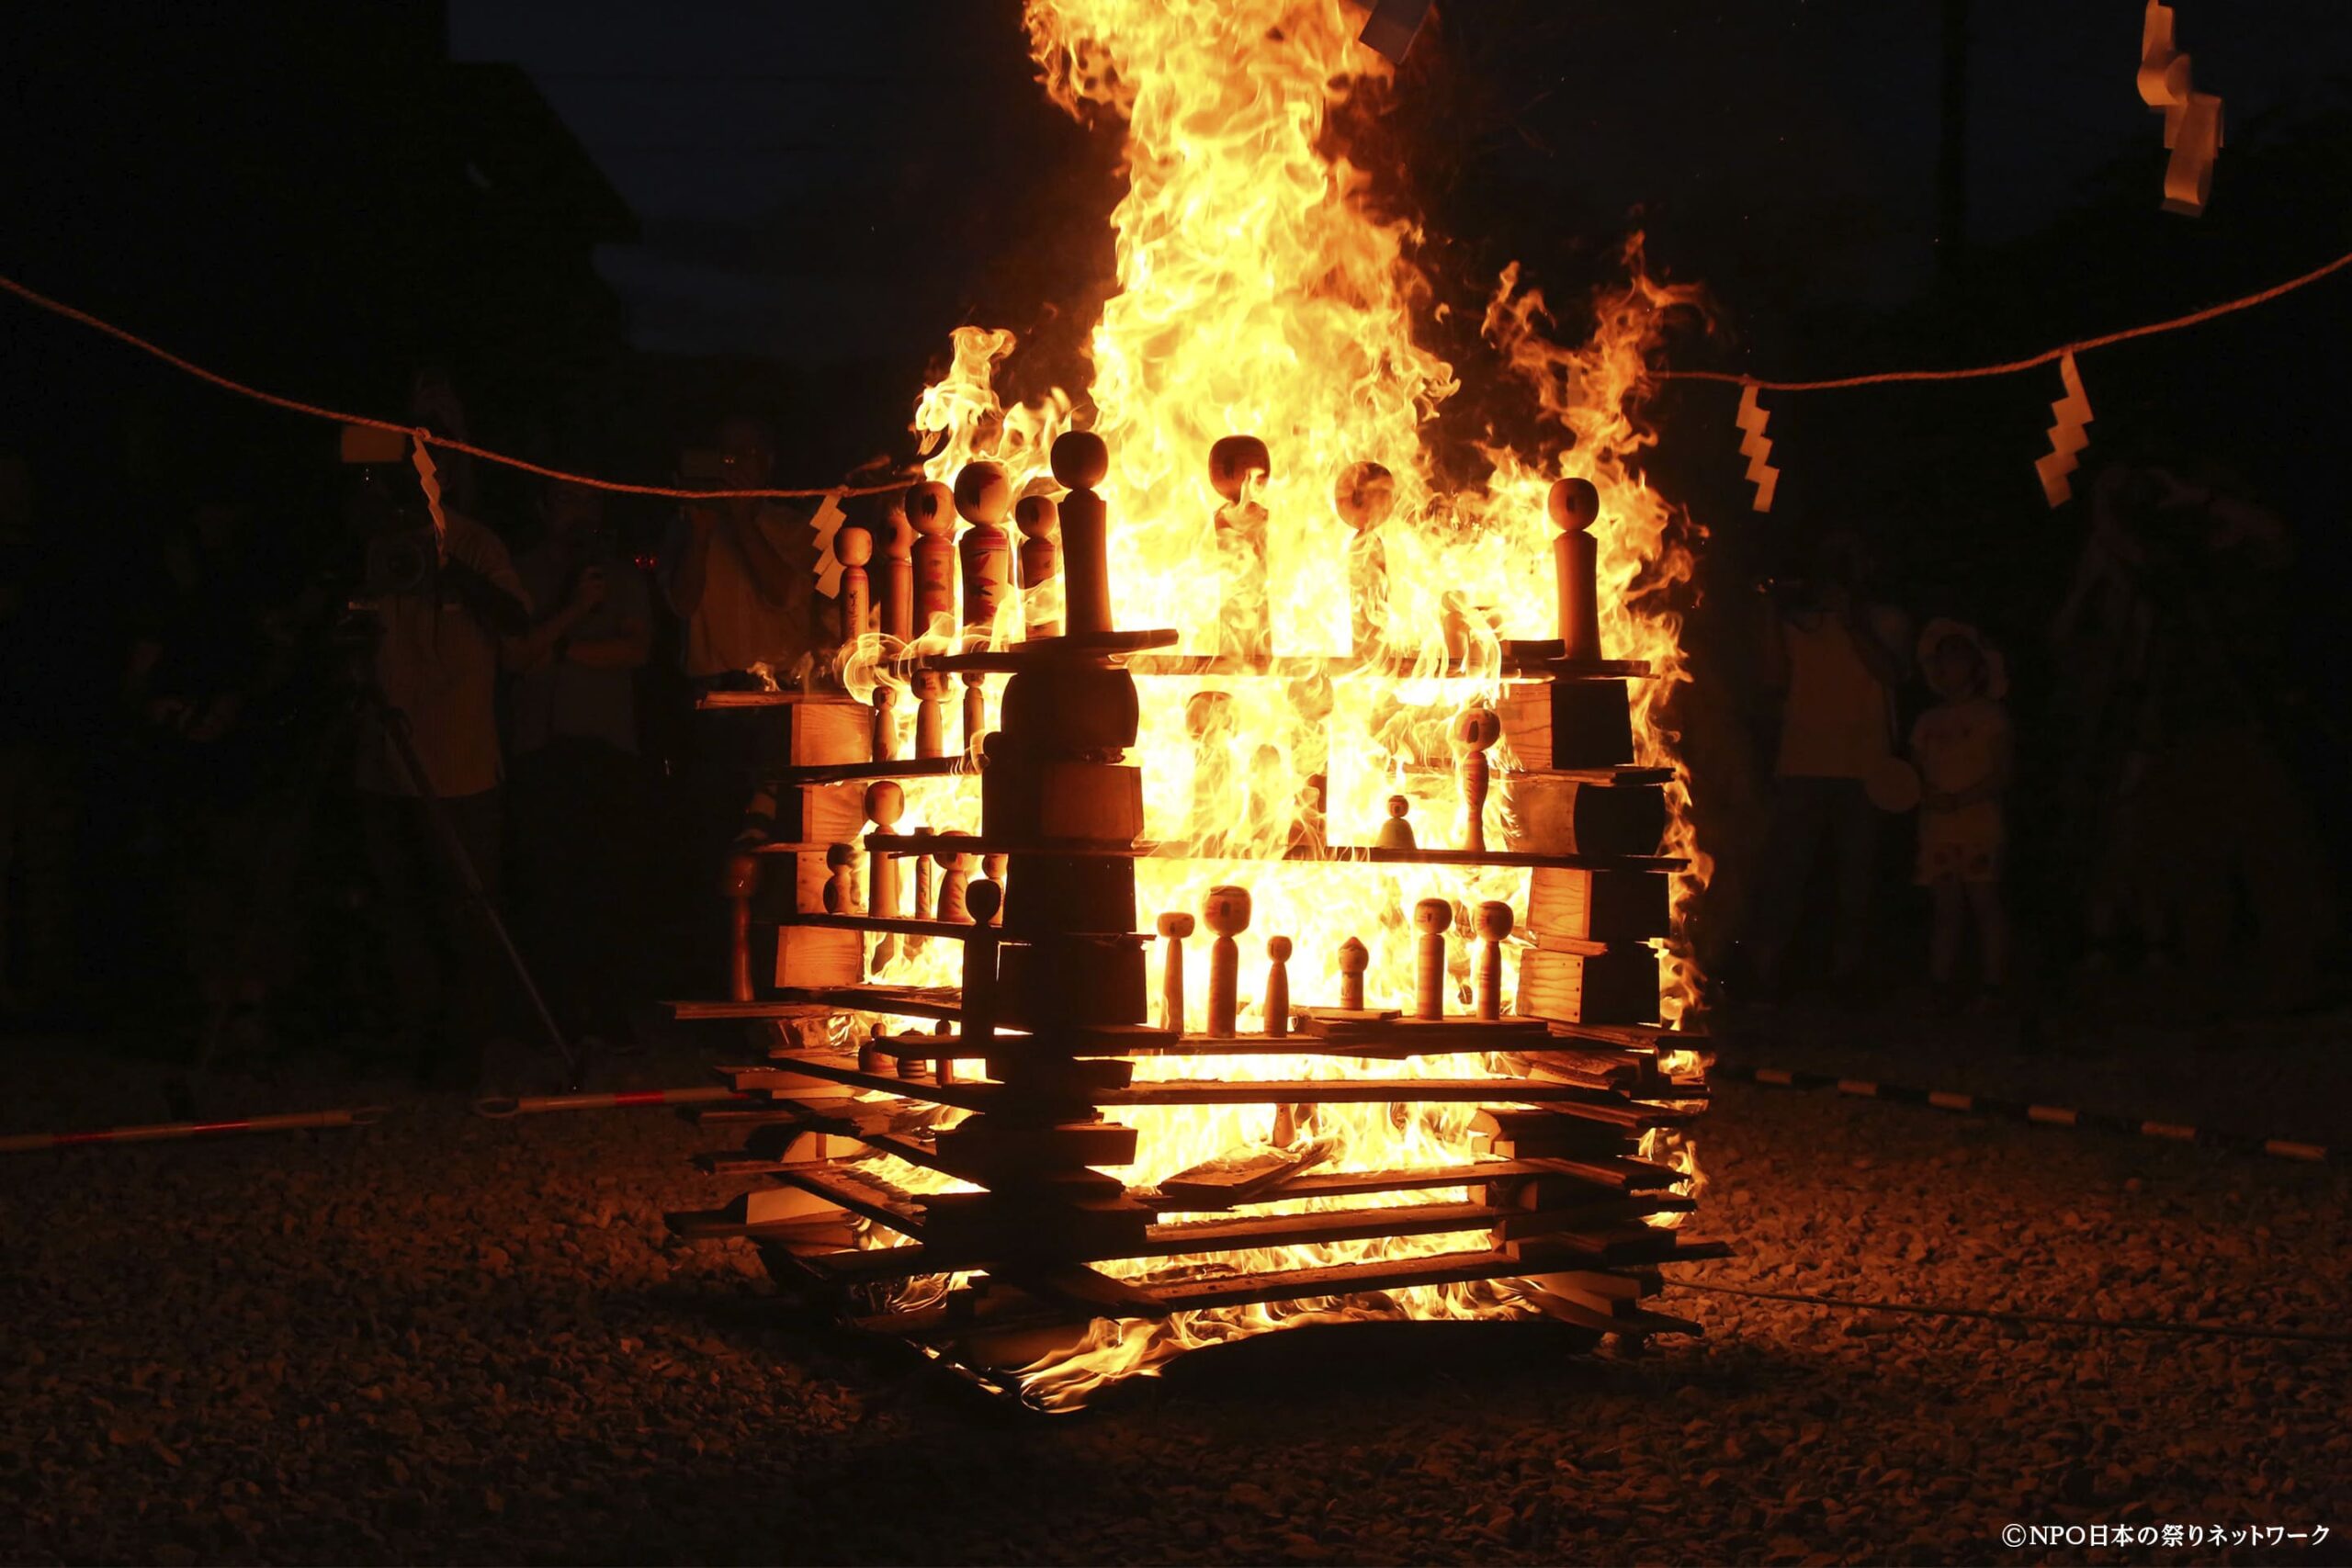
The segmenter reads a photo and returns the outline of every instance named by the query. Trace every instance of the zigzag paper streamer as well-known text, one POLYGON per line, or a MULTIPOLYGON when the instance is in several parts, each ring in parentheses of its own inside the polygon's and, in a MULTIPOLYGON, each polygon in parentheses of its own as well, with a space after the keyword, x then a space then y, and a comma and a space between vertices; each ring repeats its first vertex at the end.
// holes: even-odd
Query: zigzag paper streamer
POLYGON ((2055 422, 2050 433, 2053 450, 2037 460, 2036 470, 2041 481, 2049 505, 2054 509, 2072 496, 2070 476, 2078 466, 2078 454, 2089 446, 2086 427, 2094 417, 2080 378, 2072 351, 2064 355, 2059 367, 2066 395, 2051 404, 2055 422))
POLYGON ((1757 487, 1752 509, 1759 513, 1770 513, 1780 472, 1767 461, 1772 443, 1763 435, 1770 414, 1760 407, 1756 384, 1745 385, 1736 422, 1744 434, 1739 451, 1748 461, 1746 479, 1757 487))
POLYGON ((2222 143, 2222 101, 2218 96, 2193 91, 2190 56, 2176 49, 2174 7, 2151 0, 2143 18, 2143 52, 2137 85, 2143 101, 2165 116, 2165 146, 2171 151, 2164 183, 2163 210, 2190 216, 2199 215, 2210 196, 2212 166, 2222 143))
POLYGON ((819 592, 829 598, 837 597, 844 568, 835 550, 835 542, 844 517, 840 492, 827 492, 808 525, 816 542, 818 563, 816 586, 819 592))
POLYGON ((412 461, 418 474, 436 536, 446 540, 447 530, 436 466, 431 456, 423 432, 412 432, 412 461))

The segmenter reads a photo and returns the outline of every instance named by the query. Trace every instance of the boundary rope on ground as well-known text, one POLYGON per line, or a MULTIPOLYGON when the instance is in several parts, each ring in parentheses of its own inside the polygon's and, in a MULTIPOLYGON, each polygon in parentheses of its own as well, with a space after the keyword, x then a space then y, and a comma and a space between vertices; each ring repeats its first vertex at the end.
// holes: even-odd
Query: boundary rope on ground
POLYGON ((1666 1282, 1671 1288, 1844 1310, 1876 1311, 1913 1315, 1948 1317, 2084 1328, 2111 1332, 2159 1333, 2192 1337, 2211 1337, 2352 1346, 2352 1333, 2247 1326, 2240 1325, 2177 1322, 2156 1319, 2103 1319, 2030 1312, 1939 1304, 1856 1300, 1799 1292, 1777 1292, 1672 1278, 1666 1282))
POLYGON ((41 293, 5 275, 0 275, 0 288, 34 306, 115 339, 212 386, 281 410, 342 424, 357 425, 405 435, 424 444, 547 479, 566 481, 610 492, 674 499, 801 499, 831 496, 841 498, 899 492, 910 481, 905 476, 886 483, 857 486, 843 484, 818 487, 701 490, 628 483, 571 472, 519 458, 423 428, 340 411, 269 392, 209 369, 95 315, 41 293))
POLYGON ((2342 1152, 2322 1145, 2214 1130, 2109 1112, 2082 1111, 2022 1100, 1841 1077, 1828 1073, 1766 1067, 1718 1059, 1708 1068, 1709 1077, 1798 1089, 1834 1088, 1842 1095, 1926 1106, 1962 1114, 1982 1114, 2046 1125, 2084 1127, 2313 1163, 2332 1163, 2342 1152))
POLYGON ((2352 265, 2351 251, 2301 275, 2256 292, 2166 320, 2076 340, 2026 357, 1989 365, 1945 369, 1880 372, 1817 380, 1774 380, 1739 372, 1671 368, 1651 372, 1652 378, 1710 381, 1779 391, 1827 390, 1882 384, 1974 379, 2013 374, 2059 361, 2067 355, 2188 328, 2272 300, 2319 281, 2352 265))

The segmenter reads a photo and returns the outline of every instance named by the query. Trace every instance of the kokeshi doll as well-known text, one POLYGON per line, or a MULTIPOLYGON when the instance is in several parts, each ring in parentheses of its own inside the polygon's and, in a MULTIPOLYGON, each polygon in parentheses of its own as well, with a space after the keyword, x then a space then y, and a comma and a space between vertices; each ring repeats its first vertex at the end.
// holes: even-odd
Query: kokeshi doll
POLYGON ((1272 467, 1265 443, 1254 436, 1232 435, 1214 443, 1209 457, 1211 485, 1225 502, 1216 513, 1214 534, 1224 584, 1217 652, 1228 658, 1258 662, 1271 656, 1271 612, 1267 579, 1267 511, 1256 497, 1272 467))
POLYGON ((836 535, 835 552, 842 566, 840 594, 842 620, 842 643, 854 644, 869 630, 871 606, 871 586, 868 567, 876 550, 873 536, 864 527, 845 526, 836 535))
POLYGON ((969 754, 979 743, 986 726, 985 672, 967 671, 962 676, 964 691, 962 709, 963 750, 969 754))
POLYGON ((880 545, 883 560, 882 584, 880 597, 880 629, 885 637, 905 644, 915 637, 912 553, 914 535, 902 502, 888 513, 880 545))
POLYGON ((1340 1008, 1342 1011, 1358 1012, 1364 1010, 1364 976, 1369 965, 1369 952, 1360 940, 1351 936, 1340 946, 1337 959, 1340 975, 1340 1008))
POLYGON ((1014 520, 1023 538, 1018 549, 1019 580, 1023 596, 1024 636, 1035 639, 1057 635, 1061 626, 1059 580, 1059 510, 1053 499, 1041 493, 1025 496, 1014 506, 1014 520))
POLYGON ((1170 911, 1158 917, 1156 930, 1164 945, 1161 995, 1162 1028, 1180 1032, 1184 1030, 1185 1002, 1183 941, 1195 930, 1194 918, 1187 912, 1170 911))
POLYGON ((1480 943, 1476 970, 1475 989, 1476 1017, 1482 1020, 1498 1020, 1502 1017, 1503 967, 1500 943, 1513 930, 1514 918, 1510 905, 1498 901, 1485 901, 1476 906, 1476 929, 1480 943))
MULTIPOLYGON (((896 918, 900 914, 896 857, 890 852, 876 848, 870 852, 868 880, 868 915, 876 918, 896 918)), ((904 791, 896 781, 883 780, 870 784, 864 795, 864 807, 867 818, 879 833, 892 833, 904 810, 904 791)))
POLYGON ((849 915, 858 913, 857 897, 854 869, 855 852, 852 844, 837 843, 828 847, 825 862, 829 874, 823 894, 824 911, 830 915, 849 915))
POLYGON ((953 493, 957 513, 967 525, 957 545, 962 578, 962 626, 972 646, 987 647, 1001 606, 1012 591, 1011 536, 1003 525, 1012 508, 1012 486, 1003 468, 992 461, 973 461, 959 470, 953 493))
POLYGON ((1410 803, 1405 795, 1396 795, 1386 800, 1386 819, 1381 824, 1374 840, 1375 848, 1414 851, 1418 846, 1415 834, 1408 817, 1410 803))
POLYGON ((873 693, 871 748, 875 761, 893 761, 897 755, 896 687, 879 682, 873 693))
POLYGON ((1490 790, 1491 766, 1486 752, 1500 739, 1500 718, 1491 709, 1480 705, 1467 707, 1457 715, 1451 728, 1451 742, 1455 754, 1457 781, 1464 812, 1462 848, 1468 852, 1483 853, 1486 850, 1483 818, 1490 790))
POLYGON ((916 536, 912 547, 916 637, 928 636, 939 616, 945 615, 952 624, 956 614, 956 552, 952 537, 956 515, 954 491, 938 481, 923 481, 910 487, 905 499, 906 517, 916 536))
POLYGON ((948 756, 946 739, 946 706, 947 675, 936 671, 920 670, 911 676, 910 684, 918 702, 915 733, 916 756, 924 760, 948 756))
POLYGON ((1567 660, 1598 660, 1603 658, 1599 624, 1597 596, 1597 541, 1589 531, 1599 513, 1598 490, 1587 479, 1565 477, 1551 488, 1546 507, 1550 520, 1562 532, 1554 543, 1560 637, 1567 660))
POLYGON ((964 895, 974 930, 965 942, 961 1015, 961 1053, 967 1056, 983 1058, 989 1055, 993 1037, 998 967, 998 941, 993 927, 1001 908, 1002 890, 997 882, 984 878, 971 882, 964 895))
POLYGON ((936 918, 943 922, 952 924, 969 923, 971 918, 967 904, 967 888, 969 878, 969 856, 957 852, 939 852, 933 857, 942 873, 939 889, 936 918))
POLYGON ((1069 490, 1058 507, 1065 605, 1065 631, 1071 636, 1110 632, 1113 625, 1107 560, 1107 504, 1094 489, 1108 473, 1108 453, 1103 441, 1092 433, 1073 431, 1057 437, 1051 450, 1051 465, 1056 479, 1069 490))
POLYGON ((750 964, 750 905, 760 880, 760 863, 755 855, 739 851, 729 854, 722 893, 729 902, 729 999, 744 1001, 754 999, 750 964))
POLYGON ((1343 470, 1335 484, 1334 508, 1352 532, 1347 545, 1347 570, 1352 650, 1359 660, 1375 657, 1385 651, 1388 586, 1385 545, 1378 531, 1395 505, 1395 480, 1390 471, 1378 463, 1358 462, 1343 470))
POLYGON ((1277 935, 1269 939, 1267 949, 1270 965, 1262 1006, 1264 1033, 1271 1037, 1285 1037, 1289 1032, 1290 1008, 1287 964, 1295 949, 1291 938, 1277 935))
POLYGON ((1441 1020, 1443 1016, 1443 988, 1447 966, 1445 933, 1452 925, 1453 907, 1449 901, 1437 898, 1420 899, 1415 906, 1414 922, 1418 931, 1413 1017, 1419 1020, 1441 1020))
POLYGON ((1005 883, 1009 858, 1003 853, 989 853, 982 857, 982 865, 985 876, 996 884, 1001 892, 997 909, 983 922, 1001 926, 1002 922, 1001 908, 1001 891, 1005 883))
POLYGON ((1203 906, 1203 920, 1216 938, 1211 948, 1205 1030, 1209 1034, 1230 1037, 1236 1032, 1238 1008, 1238 948, 1235 937, 1247 929, 1251 914, 1251 898, 1247 889, 1231 886, 1211 887, 1203 906))

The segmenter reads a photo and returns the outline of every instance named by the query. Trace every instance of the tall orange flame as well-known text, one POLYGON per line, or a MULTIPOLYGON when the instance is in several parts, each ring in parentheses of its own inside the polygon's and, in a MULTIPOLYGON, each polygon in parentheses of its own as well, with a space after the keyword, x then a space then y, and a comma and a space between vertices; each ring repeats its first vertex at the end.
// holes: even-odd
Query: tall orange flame
MULTIPOLYGON (((1412 229, 1366 210, 1360 171, 1323 150, 1333 106, 1385 82, 1387 63, 1354 41, 1363 12, 1338 0, 1027 0, 1025 23, 1047 93, 1073 113, 1103 108, 1125 121, 1129 188, 1113 214, 1119 284, 1091 337, 1091 424, 1110 445, 1111 570, 1119 625, 1178 626, 1204 653, 1239 625, 1279 653, 1331 656, 1322 676, 1207 676, 1208 708, 1147 690, 1139 750, 1146 776, 1146 833, 1187 852, 1140 862, 1139 893, 1148 909, 1195 909, 1211 884, 1245 881, 1257 900, 1253 932, 1294 937, 1293 996, 1327 1000, 1339 943, 1354 935, 1372 951, 1368 1004, 1397 1003, 1410 976, 1414 900, 1527 902, 1525 872, 1281 863, 1314 775, 1322 775, 1330 840, 1369 842, 1389 795, 1407 795, 1423 843, 1452 843, 1458 824, 1445 728, 1464 703, 1498 694, 1500 637, 1546 638, 1556 628, 1544 495, 1555 478, 1583 477, 1598 487, 1601 632, 1611 657, 1649 660, 1664 678, 1634 686, 1640 761, 1674 760, 1661 704, 1683 671, 1668 592, 1691 571, 1667 506, 1631 468, 1652 435, 1638 421, 1645 357, 1668 314, 1696 294, 1645 276, 1637 241, 1626 252, 1631 281, 1601 298, 1593 339, 1571 349, 1548 341, 1544 299, 1508 269, 1486 309, 1484 335, 1566 439, 1548 463, 1497 444, 1483 491, 1440 487, 1423 432, 1457 384, 1452 367, 1413 339, 1412 306, 1431 291, 1408 255, 1412 229), (1334 481, 1351 465, 1371 461, 1394 476, 1395 512, 1379 535, 1386 558, 1386 648, 1419 660, 1409 678, 1352 669, 1348 525, 1334 507, 1334 481), (1237 575, 1205 461, 1213 443, 1237 434, 1262 438, 1272 461, 1237 506, 1263 507, 1263 585, 1237 575)), ((1329 1314, 1490 1315, 1516 1311, 1514 1289, 1501 1282, 1393 1292, 1382 1303, 1305 1302, 1096 1326, 1087 1344, 1030 1372, 1041 1397, 1062 1401, 1193 1344, 1329 1314)), ((1052 488, 1045 451, 1074 416, 1067 395, 1007 410, 992 387, 1012 335, 967 327, 955 334, 953 365, 917 408, 929 477, 946 480, 976 456, 1003 464, 1018 491, 1052 488)), ((1314 1134, 1336 1141, 1335 1170, 1463 1163, 1472 1107, 1323 1106, 1314 1134)), ((1144 1133, 1136 1186, 1272 1135, 1264 1106, 1119 1110, 1144 1133)), ((1296 1078, 1336 1074, 1477 1076, 1479 1056, 1341 1065, 1326 1056, 1145 1060, 1136 1076, 1296 1078)), ((1461 1247, 1462 1236, 1417 1236, 1281 1249, 1273 1264, 1292 1267, 1461 1247)), ((963 784, 938 779, 910 784, 907 825, 977 828, 963 784)), ((953 943, 892 952, 881 978, 952 983, 953 943)), ((885 678, 868 639, 843 665, 857 695, 885 678)), ((1505 790, 1487 804, 1487 842, 1502 844, 1512 823, 1505 790)), ((1668 852, 1696 855, 1679 784, 1668 852)), ((1243 964, 1243 1028, 1256 1016, 1259 963, 1243 964)), ((1690 978, 1672 959, 1667 1016, 1686 1000, 1690 978)), ((920 1191, 941 1179, 893 1161, 888 1175, 920 1191)), ((1466 1001, 1467 950, 1456 945, 1452 981, 1466 1001)), ((1020 637, 1019 606, 1005 607, 998 640, 1020 637)), ((1694 1173, 1687 1150, 1654 1148, 1694 1173)), ((1460 1192, 1390 1195, 1425 1203, 1460 1192)))

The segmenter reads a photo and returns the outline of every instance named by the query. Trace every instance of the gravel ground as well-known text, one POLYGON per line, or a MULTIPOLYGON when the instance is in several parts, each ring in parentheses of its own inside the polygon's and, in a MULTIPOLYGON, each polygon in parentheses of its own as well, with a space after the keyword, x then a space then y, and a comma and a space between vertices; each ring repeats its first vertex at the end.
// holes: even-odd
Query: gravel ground
MULTIPOLYGON (((376 1129, 0 1157, 0 1557, 10 1561, 1634 1562, 2345 1561, 2338 1545, 2005 1552, 1998 1533, 2009 1522, 2326 1528, 2352 1546, 2352 1346, 2083 1331, 1826 1310, 1677 1290, 1660 1301, 1709 1331, 1635 1356, 1565 1357, 1543 1329, 1297 1342, 1204 1358, 1076 1418, 1012 1416, 910 1358, 786 1318, 748 1247, 673 1243, 659 1215, 728 1195, 684 1162, 715 1140, 659 1110, 482 1122, 459 1100, 409 1097, 376 1129)), ((2344 1331, 2346 1172, 1814 1095, 1727 1085, 1701 1146, 1714 1185, 1699 1229, 1741 1248, 1683 1277, 1772 1290, 2344 1331)), ((2200 1089, 2212 1123, 2346 1141, 2329 1100, 2281 1099, 2271 1058, 2157 1044, 2133 1055, 2021 1059, 1963 1032, 1781 1021, 1769 1044, 1783 1066, 1865 1066, 1887 1079, 2094 1082, 2120 1109, 2200 1089)), ((11 1045, 9 1129, 163 1119, 154 1070, 89 1048, 11 1045)), ((206 1111, 355 1104, 396 1091, 323 1074, 206 1085, 206 1111)), ((697 1082, 695 1052, 679 1047, 607 1075, 613 1085, 697 1082)), ((2340 1047, 2315 1038, 2300 1049, 2304 1086, 2340 1091, 2340 1047)))

